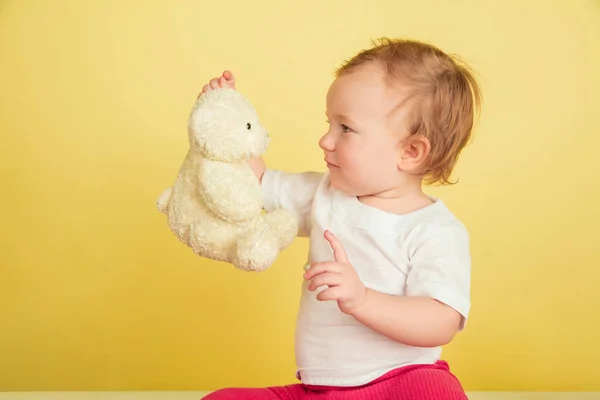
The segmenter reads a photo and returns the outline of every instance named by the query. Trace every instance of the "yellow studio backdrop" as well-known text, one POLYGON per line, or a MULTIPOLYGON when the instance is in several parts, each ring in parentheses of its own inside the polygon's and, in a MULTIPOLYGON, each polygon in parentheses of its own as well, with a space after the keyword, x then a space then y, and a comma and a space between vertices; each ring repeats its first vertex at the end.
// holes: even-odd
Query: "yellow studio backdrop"
POLYGON ((597 1, 346 1, 152 1, 0 0, 0 210, 0 390, 160 390, 210 389, 234 385, 261 386, 294 382, 293 331, 307 242, 301 238, 285 251, 271 270, 260 274, 244 273, 226 265, 197 258, 170 233, 163 215, 154 210, 155 199, 174 179, 187 149, 186 120, 192 104, 205 81, 229 68, 237 75, 240 90, 251 99, 273 136, 266 160, 271 167, 292 170, 325 170, 317 142, 324 129, 324 97, 335 67, 379 36, 403 36, 429 41, 460 55, 476 70, 485 94, 485 106, 477 136, 461 160, 456 176, 461 182, 453 187, 428 189, 443 198, 471 231, 473 256, 472 317, 467 328, 444 353, 467 390, 600 390, 598 296, 600 278, 599 215, 600 82, 599 41, 600 6, 597 1))

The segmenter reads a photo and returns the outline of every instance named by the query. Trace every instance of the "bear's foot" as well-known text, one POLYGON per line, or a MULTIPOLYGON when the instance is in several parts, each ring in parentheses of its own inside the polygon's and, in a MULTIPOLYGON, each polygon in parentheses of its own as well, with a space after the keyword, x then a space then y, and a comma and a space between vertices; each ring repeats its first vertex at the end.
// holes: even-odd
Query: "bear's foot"
POLYGON ((243 236, 238 240, 234 255, 231 263, 238 268, 247 271, 263 271, 270 267, 277 257, 280 247, 276 236, 265 229, 258 229, 243 236))
POLYGON ((195 223, 191 225, 189 231, 188 244, 197 255, 219 261, 229 261, 227 248, 231 240, 231 231, 225 226, 204 221, 207 223, 195 223))

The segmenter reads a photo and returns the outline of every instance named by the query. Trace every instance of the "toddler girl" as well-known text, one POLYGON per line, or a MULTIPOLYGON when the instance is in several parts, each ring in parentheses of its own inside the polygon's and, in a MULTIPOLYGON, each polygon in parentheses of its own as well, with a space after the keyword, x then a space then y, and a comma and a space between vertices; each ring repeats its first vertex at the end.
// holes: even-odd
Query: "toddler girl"
MULTIPOLYGON (((326 107, 329 129, 319 141, 328 172, 289 173, 266 168, 261 159, 251 160, 250 165, 262 185, 267 210, 281 206, 294 211, 300 218, 299 236, 311 238, 296 328, 297 377, 301 383, 281 387, 221 389, 207 396, 206 400, 349 399, 463 400, 467 398, 460 383, 441 358, 441 346, 448 344, 465 325, 470 309, 470 274, 471 264, 468 232, 441 200, 429 197, 422 190, 422 183, 450 183, 450 176, 461 151, 470 139, 481 96, 478 84, 467 67, 434 46, 417 41, 384 39, 370 49, 361 52, 341 66, 327 94, 326 107)), ((236 87, 233 75, 227 70, 221 77, 212 79, 203 89, 203 93, 218 87, 236 87)))

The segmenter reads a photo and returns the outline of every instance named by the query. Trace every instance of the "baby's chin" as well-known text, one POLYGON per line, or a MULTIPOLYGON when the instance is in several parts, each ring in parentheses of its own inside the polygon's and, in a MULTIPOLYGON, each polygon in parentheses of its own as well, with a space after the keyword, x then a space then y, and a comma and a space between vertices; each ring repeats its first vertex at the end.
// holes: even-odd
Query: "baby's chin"
POLYGON ((358 196, 358 191, 334 173, 330 173, 329 178, 329 184, 332 188, 341 192, 349 196, 358 196))
POLYGON ((341 177, 335 176, 335 174, 330 174, 329 181, 330 187, 334 189, 343 193, 344 195, 358 198, 372 196, 375 191, 370 187, 364 185, 362 186, 354 184, 345 180, 341 177))

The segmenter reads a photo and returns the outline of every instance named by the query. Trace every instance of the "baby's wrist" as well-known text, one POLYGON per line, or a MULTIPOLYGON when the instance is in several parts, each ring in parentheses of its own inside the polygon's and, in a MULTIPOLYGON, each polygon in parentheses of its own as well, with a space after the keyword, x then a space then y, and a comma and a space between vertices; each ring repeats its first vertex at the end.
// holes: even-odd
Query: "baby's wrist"
POLYGON ((265 171, 266 169, 266 165, 264 161, 261 157, 255 157, 257 158, 252 158, 246 161, 259 181, 260 182, 262 183, 262 179, 265 171))
POLYGON ((351 314, 356 320, 361 320, 363 316, 367 313, 370 306, 369 299, 372 298, 372 289, 364 287, 364 293, 362 297, 362 301, 352 310, 351 314))

